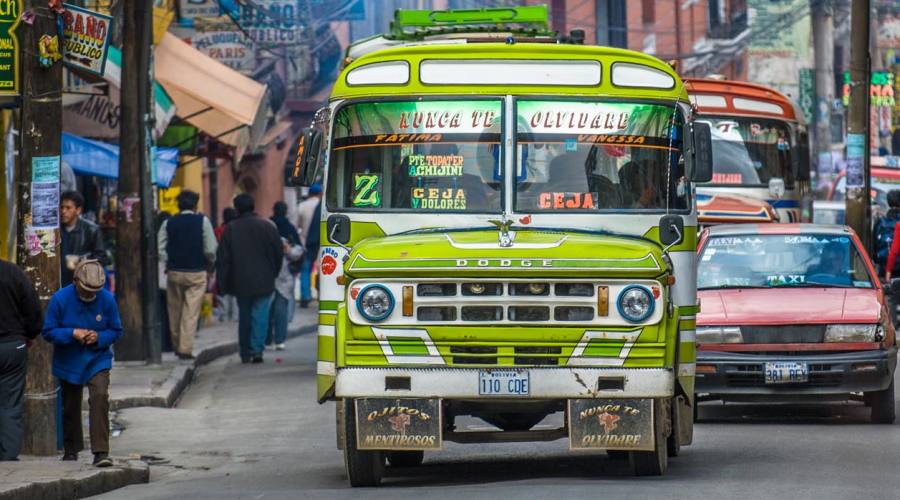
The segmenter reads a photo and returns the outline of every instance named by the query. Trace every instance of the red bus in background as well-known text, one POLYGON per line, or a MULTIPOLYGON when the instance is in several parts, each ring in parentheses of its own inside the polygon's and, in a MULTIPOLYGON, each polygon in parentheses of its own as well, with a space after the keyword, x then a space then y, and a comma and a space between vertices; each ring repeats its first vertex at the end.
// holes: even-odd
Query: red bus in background
POLYGON ((770 88, 744 82, 712 79, 685 79, 685 84, 700 120, 710 122, 713 136, 713 180, 697 187, 698 220, 703 225, 740 222, 779 222, 786 223, 806 221, 811 215, 812 195, 810 185, 811 167, 806 123, 796 104, 784 95, 770 88))

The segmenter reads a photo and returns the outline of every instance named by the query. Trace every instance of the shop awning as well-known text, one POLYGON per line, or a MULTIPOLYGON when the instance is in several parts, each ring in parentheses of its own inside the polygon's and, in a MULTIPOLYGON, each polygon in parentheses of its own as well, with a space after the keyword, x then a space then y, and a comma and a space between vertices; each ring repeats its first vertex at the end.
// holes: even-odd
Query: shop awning
MULTIPOLYGON (((76 174, 95 176, 117 180, 119 171, 119 146, 83 138, 76 135, 64 132, 62 140, 62 161, 68 164, 76 174)), ((168 187, 175 174, 179 159, 179 153, 177 148, 160 148, 155 148, 156 184, 161 187, 168 187)))
MULTIPOLYGON (((108 50, 108 55, 102 79, 68 67, 64 67, 64 79, 66 90, 63 95, 64 117, 64 127, 85 136, 107 139, 118 138, 118 121, 107 118, 111 111, 120 105, 119 90, 121 86, 121 50, 111 46, 108 50), (74 106, 89 99, 93 101, 82 106, 74 106), (110 87, 106 93, 100 86, 106 84, 110 87)), ((155 129, 157 138, 162 135, 175 115, 175 105, 160 84, 154 80, 152 88, 155 107, 155 129)))
POLYGON ((243 150, 253 146, 260 136, 265 123, 266 108, 263 104, 267 86, 251 79, 200 52, 170 33, 166 33, 155 51, 155 76, 175 103, 179 117, 221 142, 243 150))

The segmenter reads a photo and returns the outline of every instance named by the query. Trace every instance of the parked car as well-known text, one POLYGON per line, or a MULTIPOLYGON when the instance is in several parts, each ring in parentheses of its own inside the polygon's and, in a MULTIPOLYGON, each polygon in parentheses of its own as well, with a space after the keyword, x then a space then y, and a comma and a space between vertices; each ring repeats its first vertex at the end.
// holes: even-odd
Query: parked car
POLYGON ((702 231, 699 252, 698 283, 701 311, 697 318, 696 340, 698 347, 696 390, 699 400, 748 401, 808 401, 861 400, 871 407, 871 420, 876 423, 891 423, 895 419, 893 377, 897 362, 894 328, 886 305, 885 292, 856 234, 846 226, 809 224, 744 224, 713 226, 702 231))

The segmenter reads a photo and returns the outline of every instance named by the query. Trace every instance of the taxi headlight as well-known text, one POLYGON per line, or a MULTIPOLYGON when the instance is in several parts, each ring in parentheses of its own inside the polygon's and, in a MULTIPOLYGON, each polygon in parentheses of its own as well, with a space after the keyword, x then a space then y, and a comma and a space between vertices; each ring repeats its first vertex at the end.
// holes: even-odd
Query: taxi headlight
POLYGON ((740 327, 724 327, 714 326, 712 327, 697 327, 696 332, 696 342, 699 344, 716 344, 743 343, 744 341, 740 327))
POLYGON ((394 297, 386 287, 381 285, 370 285, 361 290, 357 297, 356 304, 360 313, 366 320, 375 322, 384 320, 392 313, 395 303, 394 297))
POLYGON ((828 325, 825 333, 824 342, 839 342, 843 343, 858 342, 876 342, 884 338, 881 332, 881 326, 876 324, 837 324, 835 325, 828 325))
POLYGON ((619 295, 617 302, 618 310, 621 316, 630 322, 637 323, 645 320, 652 315, 654 308, 654 300, 650 291, 646 287, 635 285, 625 287, 619 295))

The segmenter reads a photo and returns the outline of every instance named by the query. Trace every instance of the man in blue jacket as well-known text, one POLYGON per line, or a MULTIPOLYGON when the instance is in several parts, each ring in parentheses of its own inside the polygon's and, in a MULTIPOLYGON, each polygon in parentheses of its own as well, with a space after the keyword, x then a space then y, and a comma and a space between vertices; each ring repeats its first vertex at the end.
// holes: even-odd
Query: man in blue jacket
POLYGON ((54 294, 46 311, 42 333, 43 338, 54 345, 52 369, 54 375, 60 379, 62 388, 63 412, 64 460, 77 460, 84 443, 82 430, 81 409, 84 385, 89 388, 90 441, 96 467, 106 467, 113 464, 109 456, 109 406, 108 397, 109 377, 113 356, 110 348, 123 334, 115 297, 104 287, 105 275, 102 265, 96 260, 83 260, 76 266, 72 284, 61 289, 54 294))

